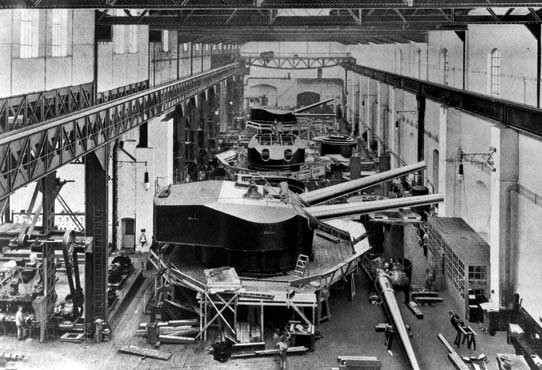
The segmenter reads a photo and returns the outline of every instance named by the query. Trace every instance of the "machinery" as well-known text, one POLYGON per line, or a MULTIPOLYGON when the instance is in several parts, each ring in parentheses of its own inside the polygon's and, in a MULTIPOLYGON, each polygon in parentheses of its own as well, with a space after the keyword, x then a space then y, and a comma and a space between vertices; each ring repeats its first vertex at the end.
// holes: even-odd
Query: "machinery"
POLYGON ((32 318, 31 326, 40 328, 40 341, 45 341, 46 328, 51 325, 55 314, 75 320, 83 314, 84 296, 79 276, 78 260, 77 253, 86 250, 89 237, 77 242, 73 231, 67 231, 60 235, 53 233, 46 236, 37 236, 29 238, 28 234, 21 232, 18 237, 12 239, 8 245, 9 249, 3 253, 3 259, 13 259, 4 265, 0 282, 0 310, 6 322, 14 321, 14 315, 19 305, 23 306, 23 311, 32 318), (55 250, 61 250, 70 292, 66 297, 62 308, 54 310, 57 302, 57 293, 55 287, 58 264, 55 260, 55 250), (42 256, 34 263, 28 261, 27 256, 33 254, 42 256))
POLYGON ((441 195, 432 195, 343 204, 325 205, 321 203, 423 168, 425 164, 421 162, 417 164, 301 194, 295 194, 284 184, 278 188, 265 184, 261 186, 254 182, 248 185, 232 181, 204 181, 172 185, 157 196, 154 201, 154 235, 157 242, 166 243, 180 247, 193 245, 195 257, 205 265, 213 267, 227 265, 235 267, 237 271, 254 274, 267 274, 294 269, 298 254, 312 255, 313 230, 323 219, 336 218, 354 214, 361 214, 381 210, 435 203, 444 200, 441 195))

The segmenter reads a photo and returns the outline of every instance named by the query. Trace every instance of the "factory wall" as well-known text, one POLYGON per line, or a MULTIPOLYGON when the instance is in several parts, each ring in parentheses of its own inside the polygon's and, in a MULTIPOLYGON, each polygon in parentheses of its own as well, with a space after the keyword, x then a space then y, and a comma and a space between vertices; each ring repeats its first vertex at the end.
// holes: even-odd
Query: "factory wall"
POLYGON ((94 10, 67 10, 67 41, 66 56, 60 57, 53 57, 51 44, 52 32, 52 10, 34 10, 33 23, 37 24, 39 36, 37 57, 21 58, 20 40, 21 36, 21 10, 0 10, 0 61, 0 97, 5 97, 28 93, 54 89, 65 86, 77 85, 93 81, 93 62, 88 62, 93 60, 94 20, 94 10))
POLYGON ((128 48, 129 38, 129 26, 113 26, 113 40, 115 40, 115 32, 123 32, 124 37, 125 49, 123 52, 118 52, 115 48, 114 42, 98 42, 98 92, 105 91, 143 81, 148 80, 148 38, 149 34, 148 30, 148 26, 137 26, 137 52, 130 52, 128 48))
POLYGON ((297 99, 297 94, 304 92, 312 92, 320 94, 320 100, 334 98, 334 104, 341 104, 341 100, 343 93, 343 80, 339 79, 328 79, 306 78, 291 79, 263 78, 248 77, 245 89, 248 92, 249 96, 256 97, 265 95, 268 100, 267 105, 269 106, 280 107, 288 109, 296 107, 297 99))
POLYGON ((150 79, 151 87, 172 81, 188 77, 228 63, 232 61, 237 52, 237 45, 220 43, 215 44, 188 42, 181 37, 177 31, 169 31, 166 39, 163 32, 161 35, 161 41, 151 41, 150 46, 150 79))
POLYGON ((153 233, 153 198, 159 190, 173 183, 173 119, 166 120, 164 116, 150 120, 147 127, 148 133, 148 141, 146 145, 140 141, 139 130, 132 130, 121 138, 124 147, 118 151, 117 175, 118 187, 118 214, 116 222, 117 228, 117 238, 116 243, 118 250, 123 247, 130 248, 123 239, 125 234, 123 219, 133 219, 135 227, 135 251, 147 251, 151 244, 153 233), (148 243, 142 245, 139 241, 143 229, 148 243), (148 186, 145 185, 145 172, 148 172, 148 186))
MULTIPOLYGON (((319 69, 274 69, 251 66, 249 75, 245 79, 245 85, 246 97, 255 97, 266 95, 269 106, 273 106, 289 108, 295 106, 297 94, 306 91, 318 92, 323 99, 330 98, 336 98, 334 104, 342 104, 342 91, 335 81, 339 79, 344 81, 344 69, 337 67, 330 67, 319 69), (306 86, 309 79, 312 86, 306 86), (272 91, 273 87, 277 89, 276 94, 272 91), (268 94, 272 92, 270 100, 268 94), (324 81, 318 82, 319 78, 324 81)), ((247 56, 253 55, 257 56, 264 52, 272 51, 276 57, 282 55, 289 56, 297 55, 301 57, 310 55, 312 57, 335 55, 347 55, 346 46, 339 43, 328 42, 250 42, 241 46, 241 54, 247 56)))

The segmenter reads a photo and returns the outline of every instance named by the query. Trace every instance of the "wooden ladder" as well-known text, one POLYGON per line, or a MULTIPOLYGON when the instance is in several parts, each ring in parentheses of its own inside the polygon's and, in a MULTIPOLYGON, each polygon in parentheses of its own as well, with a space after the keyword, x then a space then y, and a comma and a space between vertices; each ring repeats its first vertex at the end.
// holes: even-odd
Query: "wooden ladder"
POLYGON ((308 256, 303 254, 299 254, 294 272, 294 275, 301 278, 304 276, 305 272, 307 266, 309 261, 309 257, 308 256))

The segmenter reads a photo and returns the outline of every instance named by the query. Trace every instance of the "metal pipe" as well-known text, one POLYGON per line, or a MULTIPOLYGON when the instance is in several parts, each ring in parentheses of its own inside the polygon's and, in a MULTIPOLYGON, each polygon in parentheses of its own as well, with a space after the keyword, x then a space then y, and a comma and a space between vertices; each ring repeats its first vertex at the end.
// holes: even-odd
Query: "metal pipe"
POLYGON ((375 278, 375 286, 379 292, 387 315, 389 319, 403 351, 413 370, 419 370, 421 369, 410 341, 409 335, 399 309, 393 288, 389 279, 383 271, 377 271, 375 278))
POLYGON ((373 175, 320 189, 305 193, 300 195, 300 198, 306 203, 310 205, 326 201, 349 193, 373 186, 385 181, 414 172, 421 170, 426 168, 426 163, 423 161, 410 165, 383 172, 373 175))
POLYGON ((334 98, 329 98, 331 99, 324 100, 311 104, 307 106, 302 107, 292 111, 293 114, 299 113, 326 103, 330 102, 334 100, 334 98))
POLYGON ((303 209, 312 216, 318 218, 332 218, 355 214, 364 214, 379 211, 404 207, 408 207, 425 205, 442 202, 445 197, 441 194, 434 194, 430 195, 418 196, 372 201, 351 203, 331 205, 323 205, 307 207, 303 209))

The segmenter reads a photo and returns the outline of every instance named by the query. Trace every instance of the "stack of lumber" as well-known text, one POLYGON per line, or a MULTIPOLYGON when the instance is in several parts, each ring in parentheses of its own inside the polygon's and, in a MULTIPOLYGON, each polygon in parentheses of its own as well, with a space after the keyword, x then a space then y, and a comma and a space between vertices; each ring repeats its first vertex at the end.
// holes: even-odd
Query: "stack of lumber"
POLYGON ((15 353, 12 353, 4 352, 0 354, 0 358, 2 358, 3 357, 5 361, 13 362, 14 361, 20 361, 24 360, 25 356, 26 355, 13 354, 15 353))
MULTIPOLYGON (((158 332, 158 340, 163 343, 187 344, 195 342, 195 338, 199 332, 199 322, 195 319, 191 319, 187 320, 172 320, 165 322, 157 322, 158 332)), ((146 336, 148 334, 147 329, 148 323, 140 323, 138 331, 136 329, 136 335, 142 335, 146 336)))
POLYGON ((204 273, 206 280, 206 284, 211 293, 229 291, 234 291, 241 288, 241 281, 234 268, 230 267, 221 267, 219 268, 209 269, 205 269, 204 273))
POLYGON ((240 343, 247 343, 251 341, 250 326, 251 325, 247 322, 237 322, 236 325, 236 333, 237 341, 240 343))
POLYGON ((336 361, 340 364, 339 367, 332 369, 365 370, 381 370, 381 362, 374 356, 338 356, 336 361))
MULTIPOLYGON (((278 349, 269 349, 267 350, 260 350, 249 352, 234 354, 230 357, 233 359, 238 358, 245 358, 263 356, 271 356, 280 354, 278 349)), ((288 348, 287 352, 290 356, 290 354, 304 354, 308 352, 308 348, 304 346, 299 346, 297 347, 292 347, 288 348)))
POLYGON ((411 294, 413 299, 417 304, 421 305, 426 304, 439 303, 443 301, 443 298, 439 296, 437 292, 424 291, 420 291, 418 292, 414 292, 411 294))

